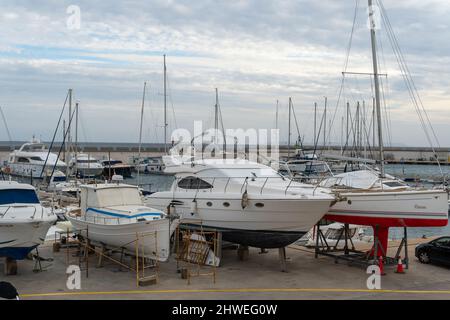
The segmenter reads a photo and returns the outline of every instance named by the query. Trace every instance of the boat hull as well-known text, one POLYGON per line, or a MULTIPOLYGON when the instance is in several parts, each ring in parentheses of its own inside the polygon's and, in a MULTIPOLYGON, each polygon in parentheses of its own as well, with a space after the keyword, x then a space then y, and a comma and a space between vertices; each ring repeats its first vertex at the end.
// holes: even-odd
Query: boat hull
POLYGON ((170 239, 178 224, 177 220, 170 221, 169 219, 164 219, 152 221, 113 225, 97 224, 86 221, 79 218, 74 218, 69 215, 68 218, 74 227, 74 231, 84 237, 89 238, 89 240, 102 244, 110 248, 123 248, 129 253, 135 255, 137 246, 139 249, 139 256, 144 256, 151 259, 162 261, 166 261, 170 253, 170 239))
POLYGON ((36 247, 44 242, 48 231, 51 226, 56 220, 56 216, 45 221, 0 221, 0 256, 7 257, 17 260, 22 260, 36 247))
MULTIPOLYGON (((37 178, 39 179, 43 177, 42 174, 45 174, 45 170, 43 171, 44 164, 34 164, 26 163, 20 164, 16 163, 12 163, 8 165, 9 170, 9 174, 14 175, 12 176, 29 177, 37 178)), ((63 166, 59 165, 55 167, 55 170, 63 171, 64 172, 66 170, 66 166, 63 166)), ((46 168, 52 170, 53 166, 53 165, 48 164, 47 163, 46 168)))
POLYGON ((446 192, 430 190, 432 191, 412 191, 390 192, 356 193, 343 193, 340 195, 348 200, 339 202, 331 207, 325 218, 336 222, 385 227, 440 227, 448 225, 448 196, 446 192))
POLYGON ((102 175, 103 173, 103 169, 102 167, 98 168, 86 168, 81 167, 77 168, 77 172, 78 176, 83 177, 89 178, 90 177, 97 177, 102 175))
POLYGON ((322 218, 329 208, 331 200, 307 199, 287 199, 268 198, 261 195, 249 195, 248 205, 242 209, 242 196, 238 194, 229 194, 199 193, 194 204, 192 198, 186 197, 183 193, 161 192, 149 196, 146 200, 147 205, 164 211, 172 202, 171 213, 181 215, 181 224, 199 226, 224 232, 222 236, 224 240, 244 245, 265 248, 276 248, 283 247, 294 242, 300 238, 315 224, 322 218))
MULTIPOLYGON (((300 231, 280 231, 254 230, 226 229, 214 227, 210 229, 207 227, 202 227, 201 230, 206 231, 210 230, 220 232, 222 233, 222 240, 246 246, 269 249, 274 248, 280 248, 285 247, 295 242, 304 236, 306 232, 300 231)), ((200 229, 199 224, 181 224, 180 227, 187 227, 191 229, 200 229)))

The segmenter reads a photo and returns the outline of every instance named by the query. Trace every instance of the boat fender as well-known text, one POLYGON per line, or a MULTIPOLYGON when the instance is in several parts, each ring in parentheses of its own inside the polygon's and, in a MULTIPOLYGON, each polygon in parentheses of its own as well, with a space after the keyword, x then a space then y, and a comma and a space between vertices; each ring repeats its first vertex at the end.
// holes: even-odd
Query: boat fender
POLYGON ((242 210, 243 209, 244 209, 248 206, 249 198, 248 200, 248 195, 247 191, 245 191, 242 196, 241 203, 242 210))
POLYGON ((196 214, 197 212, 197 201, 195 198, 191 203, 191 214, 192 216, 196 214))

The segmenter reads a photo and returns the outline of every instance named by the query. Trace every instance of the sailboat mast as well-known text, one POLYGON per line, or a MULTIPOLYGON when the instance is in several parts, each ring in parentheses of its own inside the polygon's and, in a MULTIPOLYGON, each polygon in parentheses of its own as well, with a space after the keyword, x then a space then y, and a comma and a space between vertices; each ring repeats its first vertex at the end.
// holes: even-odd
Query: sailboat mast
POLYGON ((137 180, 139 186, 140 178, 140 171, 141 151, 142 136, 143 122, 144 110, 145 100, 146 86, 146 82, 144 82, 144 87, 143 92, 141 109, 140 122, 139 138, 138 155, 138 160, 137 167, 138 165, 137 172, 137 180))
POLYGON ((326 127, 327 121, 327 97, 324 97, 325 99, 324 105, 325 103, 324 110, 324 129, 323 144, 323 148, 325 148, 326 144, 326 129, 327 125, 326 127))
POLYGON ((75 107, 76 108, 75 111, 76 118, 75 119, 75 155, 75 176, 77 176, 78 164, 78 124, 79 108, 79 104, 77 101, 75 107))
POLYGON ((166 154, 167 152, 167 125, 168 127, 167 120, 167 90, 166 86, 167 80, 166 58, 166 56, 165 54, 163 55, 164 59, 164 149, 166 154))
POLYGON ((317 137, 317 104, 315 101, 314 106, 314 146, 316 145, 317 137))
POLYGON ((5 128, 9 139, 10 145, 11 150, 13 150, 12 139, 7 123, 6 118, 4 114, 1 105, 0 108, 0 113, 2 117, 5 128))
POLYGON ((279 100, 277 100, 276 103, 276 121, 275 125, 276 129, 279 129, 278 121, 279 113, 279 100))
MULTIPOLYGON (((69 115, 68 119, 69 121, 67 129, 67 140, 66 149, 67 151, 65 157, 66 164, 70 161, 71 155, 71 127, 72 107, 72 89, 69 89, 69 115)), ((67 165, 66 168, 66 176, 68 177, 70 172, 69 171, 69 166, 67 165)))
POLYGON ((348 148, 349 140, 349 118, 350 114, 349 116, 350 110, 350 104, 351 103, 347 102, 346 115, 346 145, 348 148))
POLYGON ((288 158, 290 158, 290 154, 291 138, 291 106, 292 100, 290 96, 289 98, 289 109, 288 126, 288 158))
POLYGON ((384 161, 384 150, 383 146, 382 125, 381 115, 380 90, 378 72, 378 66, 376 44, 376 38, 375 27, 373 2, 372 0, 368 0, 370 26, 371 38, 372 56, 373 62, 374 84, 375 88, 375 102, 377 118, 378 132, 379 153, 380 159, 380 172, 381 178, 385 178, 384 161))
POLYGON ((215 112, 214 117, 215 115, 215 119, 214 130, 215 128, 214 137, 214 143, 217 144, 218 142, 219 123, 219 115, 218 104, 219 106, 218 99, 218 88, 215 88, 215 112))

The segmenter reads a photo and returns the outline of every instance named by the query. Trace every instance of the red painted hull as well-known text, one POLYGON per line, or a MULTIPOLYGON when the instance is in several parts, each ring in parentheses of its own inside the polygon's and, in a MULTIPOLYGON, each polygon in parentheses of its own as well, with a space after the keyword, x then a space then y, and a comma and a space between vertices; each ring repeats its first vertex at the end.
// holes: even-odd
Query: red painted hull
MULTIPOLYGON (((445 227, 448 223, 448 219, 424 219, 402 218, 386 218, 378 217, 356 216, 349 216, 328 214, 324 216, 325 219, 343 223, 363 225, 372 227, 375 235, 378 237, 382 250, 377 250, 377 257, 385 256, 388 248, 388 241, 389 227, 445 227)), ((372 257, 375 253, 374 246, 369 252, 372 257)))
POLYGON ((448 219, 425 219, 403 218, 390 218, 378 217, 356 216, 340 215, 328 214, 323 218, 330 220, 342 223, 356 224, 360 225, 385 227, 389 228, 390 227, 445 227, 448 223, 448 219))

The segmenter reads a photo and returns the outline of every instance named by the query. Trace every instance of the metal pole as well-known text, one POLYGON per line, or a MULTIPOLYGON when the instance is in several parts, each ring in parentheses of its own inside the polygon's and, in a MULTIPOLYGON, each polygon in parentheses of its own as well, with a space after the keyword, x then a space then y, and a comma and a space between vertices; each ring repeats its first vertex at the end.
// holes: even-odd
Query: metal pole
MULTIPOLYGON (((78 166, 78 161, 77 163, 78 157, 78 126, 79 104, 77 101, 75 106, 76 110, 75 109, 76 114, 75 123, 75 176, 77 176, 78 166)), ((89 164, 88 165, 89 167, 89 164)))
MULTIPOLYGON (((67 135, 67 141, 66 148, 67 150, 66 155, 69 162, 71 159, 71 149, 70 151, 71 145, 71 121, 70 121, 72 114, 72 89, 69 89, 69 122, 67 130, 68 130, 67 135)), ((70 173, 68 164, 66 159, 66 177, 68 177, 70 173)))
POLYGON ((314 106, 314 145, 316 145, 317 137, 317 104, 315 101, 314 106))
POLYGON ((12 139, 7 123, 6 118, 4 114, 1 105, 0 108, 0 113, 2 117, 5 127, 9 140, 10 144, 10 149, 13 150, 12 139))
POLYGON ((288 126, 288 161, 290 157, 290 153, 291 137, 291 97, 289 97, 289 109, 288 126))
POLYGON ((138 154, 137 173, 137 183, 139 187, 140 181, 140 170, 141 150, 142 134, 143 122, 144 110, 145 100, 146 86, 146 82, 144 82, 144 86, 142 100, 141 111, 140 122, 139 139, 138 154))
MULTIPOLYGON (((66 123, 64 119, 63 122, 63 142, 61 143, 64 143, 66 132, 66 123)), ((63 157, 65 162, 67 162, 66 151, 66 144, 65 147, 63 150, 63 157)), ((50 150, 49 151, 50 153, 50 150)))
POLYGON ((323 148, 325 148, 326 144, 326 123, 327 119, 326 121, 327 109, 327 97, 324 97, 325 99, 324 117, 324 133, 323 144, 323 148))
POLYGON ((276 105, 276 122, 275 126, 276 124, 276 129, 279 129, 278 124, 279 108, 279 100, 277 100, 276 105))
POLYGON ((346 145, 348 145, 349 133, 349 118, 350 106, 349 102, 347 102, 347 106, 346 119, 346 145))
POLYGON ((360 154, 360 115, 360 104, 358 100, 357 104, 356 115, 355 123, 356 129, 356 148, 357 156, 361 155, 360 154))
POLYGON ((380 99, 380 91, 378 73, 378 66, 377 57, 376 40, 374 14, 374 8, 372 4, 372 0, 368 0, 369 12, 371 39, 372 52, 374 77, 376 109, 378 126, 378 141, 379 145, 380 167, 380 174, 381 178, 385 178, 384 163, 384 151, 383 146, 382 125, 380 99))
POLYGON ((375 147, 376 143, 376 111, 375 102, 375 98, 373 98, 373 104, 372 117, 373 125, 372 123, 373 129, 372 127, 373 133, 373 137, 372 135, 373 141, 373 147, 375 147))
POLYGON ((167 153, 167 125, 168 127, 167 120, 167 101, 166 82, 166 72, 167 74, 166 65, 166 56, 165 54, 163 55, 164 59, 164 148, 166 155, 167 153))
POLYGON ((219 89, 215 88, 215 100, 216 98, 215 107, 215 119, 214 130, 215 128, 214 137, 214 143, 217 144, 218 142, 218 135, 219 125, 218 108, 218 90, 219 89))

